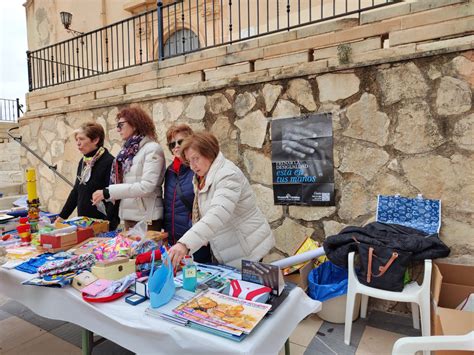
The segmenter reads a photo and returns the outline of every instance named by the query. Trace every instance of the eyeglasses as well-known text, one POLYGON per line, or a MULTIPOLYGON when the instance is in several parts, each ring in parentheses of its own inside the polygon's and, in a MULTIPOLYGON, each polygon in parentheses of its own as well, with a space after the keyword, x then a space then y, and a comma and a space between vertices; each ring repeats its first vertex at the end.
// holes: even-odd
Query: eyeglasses
POLYGON ((121 130, 124 124, 128 122, 126 121, 119 121, 117 124, 116 128, 119 130, 121 130))
POLYGON ((184 139, 180 139, 180 140, 170 142, 168 145, 169 149, 172 150, 176 147, 181 145, 184 139))

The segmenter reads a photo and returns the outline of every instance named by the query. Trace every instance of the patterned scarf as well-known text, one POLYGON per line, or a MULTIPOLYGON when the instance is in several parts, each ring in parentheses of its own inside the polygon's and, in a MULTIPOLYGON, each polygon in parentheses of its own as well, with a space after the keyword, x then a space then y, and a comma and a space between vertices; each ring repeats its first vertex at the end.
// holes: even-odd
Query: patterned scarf
MULTIPOLYGON (((199 221, 201 217, 200 210, 199 212, 198 195, 200 193, 196 193, 194 197, 193 203, 192 216, 192 223, 193 225, 199 221)), ((198 192, 204 188, 205 184, 205 177, 202 177, 196 176, 197 182, 197 186, 198 192)))
POLYGON ((123 178, 126 173, 130 171, 133 161, 133 159, 140 147, 140 143, 145 136, 132 136, 127 140, 112 164, 112 167, 110 179, 110 184, 118 184, 123 183, 123 178))
POLYGON ((100 147, 93 156, 90 157, 84 156, 82 160, 82 168, 80 174, 81 175, 76 178, 78 178, 79 184, 81 184, 85 185, 89 180, 91 176, 92 169, 96 161, 103 155, 105 151, 105 147, 100 147))

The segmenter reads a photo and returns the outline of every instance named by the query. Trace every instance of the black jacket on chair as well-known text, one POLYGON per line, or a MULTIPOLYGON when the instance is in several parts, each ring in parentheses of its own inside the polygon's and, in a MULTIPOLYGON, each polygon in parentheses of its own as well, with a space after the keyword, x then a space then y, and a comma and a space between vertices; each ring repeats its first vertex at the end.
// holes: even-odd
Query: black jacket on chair
POLYGON ((347 267, 348 254, 351 252, 357 252, 357 242, 378 246, 386 246, 398 250, 412 253, 412 261, 441 258, 449 256, 450 250, 439 238, 437 233, 429 235, 419 230, 395 224, 388 224, 377 222, 372 222, 363 227, 350 226, 345 228, 338 234, 326 238, 323 245, 326 254, 330 261, 335 264, 342 267, 347 267))

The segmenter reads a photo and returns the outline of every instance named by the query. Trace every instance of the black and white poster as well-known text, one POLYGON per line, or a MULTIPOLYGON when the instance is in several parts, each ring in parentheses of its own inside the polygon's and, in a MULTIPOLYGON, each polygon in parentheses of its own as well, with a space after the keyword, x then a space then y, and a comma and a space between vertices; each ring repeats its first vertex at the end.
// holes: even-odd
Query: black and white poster
POLYGON ((272 135, 272 163, 274 203, 281 205, 296 205, 335 206, 334 184, 332 113, 310 114, 306 117, 282 119, 273 121, 271 129, 272 135))

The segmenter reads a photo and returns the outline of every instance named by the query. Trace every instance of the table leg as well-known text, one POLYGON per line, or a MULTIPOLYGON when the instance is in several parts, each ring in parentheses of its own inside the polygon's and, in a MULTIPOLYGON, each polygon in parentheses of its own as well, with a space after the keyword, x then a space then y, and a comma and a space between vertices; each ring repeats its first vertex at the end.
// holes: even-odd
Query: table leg
POLYGON ((290 345, 289 338, 288 338, 285 343, 285 355, 290 355, 290 345))
POLYGON ((93 333, 90 331, 84 328, 82 330, 82 354, 85 355, 91 355, 92 353, 93 339, 93 333))

